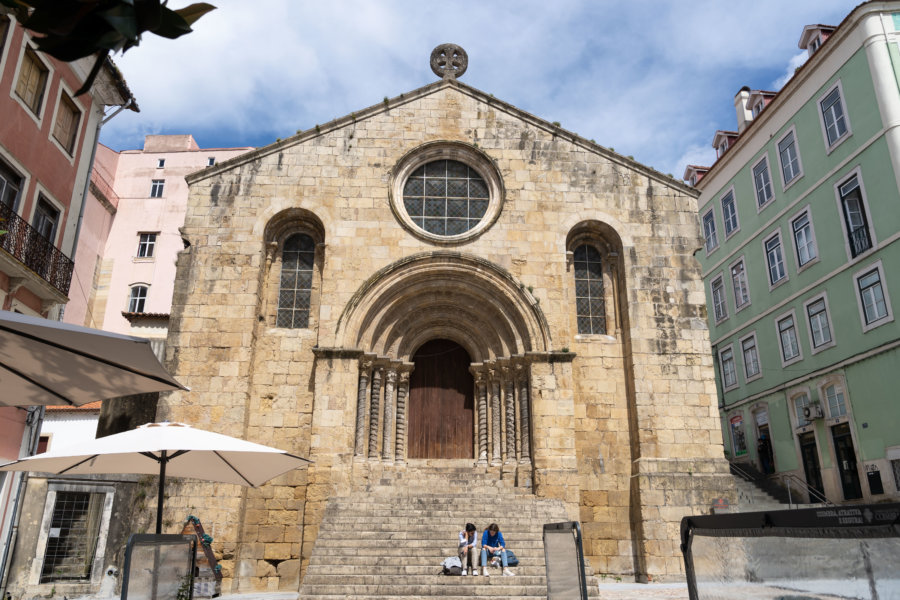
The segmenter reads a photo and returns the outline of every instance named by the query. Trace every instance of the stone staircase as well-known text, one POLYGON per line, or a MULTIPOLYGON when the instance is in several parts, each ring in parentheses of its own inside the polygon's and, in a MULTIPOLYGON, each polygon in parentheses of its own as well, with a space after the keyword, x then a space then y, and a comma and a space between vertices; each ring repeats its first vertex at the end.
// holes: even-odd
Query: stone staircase
POLYGON ((785 488, 777 482, 765 476, 750 465, 742 464, 737 468, 732 464, 731 471, 734 478, 738 501, 735 512, 756 512, 761 511, 784 510, 791 508, 807 508, 821 506, 816 504, 803 504, 798 502, 800 494, 794 494, 792 504, 789 503, 789 496, 785 488))
MULTIPOLYGON (((540 499, 470 465, 446 467, 410 464, 405 470, 384 473, 382 479, 345 497, 333 498, 328 505, 299 595, 302 599, 382 599, 439 597, 444 600, 484 597, 513 600, 547 597, 542 535, 543 523, 568 521, 563 504, 555 500, 540 499), (456 555, 458 533, 468 521, 478 526, 478 538, 491 521, 499 524, 509 547, 520 559, 519 566, 511 569, 517 576, 502 576, 500 568, 490 568, 490 575, 466 576, 445 576, 440 574, 442 559, 456 555)), ((597 586, 589 576, 590 596, 598 597, 597 586)))

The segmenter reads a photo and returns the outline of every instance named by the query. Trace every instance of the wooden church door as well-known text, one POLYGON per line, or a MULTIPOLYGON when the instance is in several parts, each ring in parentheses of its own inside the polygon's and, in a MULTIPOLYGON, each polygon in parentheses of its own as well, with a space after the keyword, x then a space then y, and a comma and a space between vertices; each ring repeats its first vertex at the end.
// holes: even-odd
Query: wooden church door
POLYGON ((473 378, 469 370, 471 359, 464 348, 450 340, 436 339, 425 343, 413 356, 415 367, 410 377, 408 416, 408 457, 412 459, 419 458, 474 458, 474 387, 473 378))

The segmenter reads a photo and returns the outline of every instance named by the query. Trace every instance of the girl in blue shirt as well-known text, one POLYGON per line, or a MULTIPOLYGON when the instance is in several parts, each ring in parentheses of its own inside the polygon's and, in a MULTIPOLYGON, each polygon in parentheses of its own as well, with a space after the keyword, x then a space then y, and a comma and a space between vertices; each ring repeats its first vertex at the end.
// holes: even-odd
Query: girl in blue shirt
POLYGON ((489 576, 487 557, 489 552, 495 558, 499 557, 502 563, 503 571, 503 576, 514 576, 513 572, 509 570, 507 560, 507 555, 505 547, 505 541, 497 523, 492 523, 483 533, 482 539, 481 562, 484 575, 489 576))

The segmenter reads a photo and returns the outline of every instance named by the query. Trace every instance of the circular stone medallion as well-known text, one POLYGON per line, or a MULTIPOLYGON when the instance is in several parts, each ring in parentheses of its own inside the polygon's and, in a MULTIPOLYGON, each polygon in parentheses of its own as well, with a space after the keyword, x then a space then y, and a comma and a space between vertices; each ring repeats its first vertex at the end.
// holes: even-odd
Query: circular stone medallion
POLYGON ((449 43, 438 45, 432 52, 430 59, 430 65, 433 72, 439 77, 446 79, 455 79, 463 75, 467 69, 468 59, 466 52, 462 47, 449 43))

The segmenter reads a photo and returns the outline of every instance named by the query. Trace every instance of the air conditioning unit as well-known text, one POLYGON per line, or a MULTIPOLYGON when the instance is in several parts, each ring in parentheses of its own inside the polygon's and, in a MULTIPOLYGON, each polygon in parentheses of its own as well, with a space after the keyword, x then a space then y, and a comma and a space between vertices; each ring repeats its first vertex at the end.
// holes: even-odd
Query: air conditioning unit
POLYGON ((820 419, 824 417, 824 415, 821 406, 817 404, 813 404, 815 405, 810 405, 803 408, 803 415, 805 419, 810 421, 816 419, 820 419))

